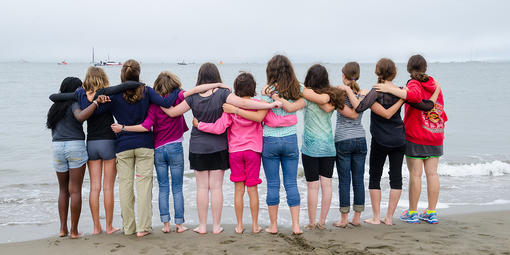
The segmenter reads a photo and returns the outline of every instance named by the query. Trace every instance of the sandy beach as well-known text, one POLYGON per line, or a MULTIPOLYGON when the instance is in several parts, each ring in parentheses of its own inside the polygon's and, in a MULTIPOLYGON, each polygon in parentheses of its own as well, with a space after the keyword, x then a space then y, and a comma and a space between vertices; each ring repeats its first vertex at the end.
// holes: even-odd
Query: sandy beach
POLYGON ((103 234, 96 236, 87 235, 77 240, 54 237, 45 239, 0 245, 0 254, 146 254, 307 254, 510 254, 510 232, 507 227, 510 223, 509 211, 496 211, 444 216, 439 225, 420 224, 416 225, 404 223, 397 221, 395 226, 375 225, 363 225, 359 227, 351 227, 343 229, 333 227, 330 222, 326 230, 306 231, 303 235, 297 236, 292 235, 290 229, 281 229, 279 234, 273 235, 265 233, 255 234, 250 233, 250 226, 246 226, 247 230, 243 235, 234 234, 233 225, 224 225, 225 230, 222 234, 216 235, 211 234, 199 235, 191 231, 180 234, 174 232, 164 235, 157 226, 151 235, 141 238, 133 236, 125 236, 121 233, 110 235, 103 234))

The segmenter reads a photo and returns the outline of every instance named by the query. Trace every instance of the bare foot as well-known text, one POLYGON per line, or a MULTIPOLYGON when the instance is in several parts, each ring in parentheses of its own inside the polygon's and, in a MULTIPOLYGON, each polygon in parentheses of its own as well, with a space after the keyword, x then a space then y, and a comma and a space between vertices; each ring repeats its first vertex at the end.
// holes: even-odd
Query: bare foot
POLYGON ((392 222, 392 218, 383 218, 385 219, 380 219, 380 220, 383 224, 391 226, 392 224, 393 226, 392 222))
POLYGON ((301 230, 299 225, 295 226, 293 226, 293 234, 295 235, 299 235, 303 234, 303 231, 301 230))
POLYGON ((108 227, 106 233, 108 234, 112 234, 119 231, 121 229, 119 228, 110 227, 108 230, 108 227))
POLYGON ((77 233, 75 234, 71 233, 70 236, 71 239, 77 239, 81 237, 82 235, 82 233, 77 233))
POLYGON ((169 233, 171 231, 170 227, 170 223, 168 222, 164 222, 164 227, 163 225, 162 232, 165 233, 169 233))
POLYGON ((348 222, 340 220, 340 221, 333 223, 333 226, 341 228, 346 228, 348 224, 348 222))
POLYGON ((265 229, 265 232, 272 234, 277 234, 278 232, 277 226, 276 225, 272 226, 270 225, 269 227, 265 229))
POLYGON ((368 224, 372 224, 376 225, 380 224, 380 220, 375 218, 370 218, 372 219, 367 219, 363 221, 368 224))
POLYGON ((216 227, 213 227, 213 234, 219 234, 223 232, 225 230, 220 226, 216 227))
POLYGON ((144 232, 137 232, 136 235, 138 237, 143 237, 151 233, 147 231, 142 231, 144 232))
POLYGON ((326 225, 325 222, 319 222, 316 224, 316 228, 320 229, 318 230, 322 230, 326 229, 326 225))
POLYGON ((306 227, 305 225, 305 229, 308 230, 314 230, 315 229, 315 225, 313 223, 309 223, 306 227))
POLYGON ((252 225, 252 232, 255 234, 257 234, 261 232, 262 230, 262 228, 258 225, 252 225))
POLYGON ((361 219, 359 218, 355 218, 357 217, 353 218, 351 222, 350 223, 351 225, 355 226, 359 227, 357 226, 361 226, 361 219))
POLYGON ((176 224, 177 229, 176 232, 178 233, 182 233, 188 230, 189 229, 181 224, 176 224))
POLYGON ((68 231, 66 230, 61 230, 58 236, 60 237, 64 237, 68 235, 68 231))
POLYGON ((235 228, 235 232, 238 234, 243 234, 244 230, 244 226, 242 225, 237 225, 235 228))
POLYGON ((195 232, 199 234, 205 234, 207 233, 205 225, 204 227, 201 226, 199 226, 194 229, 192 230, 195 232))
POLYGON ((101 227, 99 228, 94 228, 93 235, 97 235, 102 233, 103 231, 101 227))

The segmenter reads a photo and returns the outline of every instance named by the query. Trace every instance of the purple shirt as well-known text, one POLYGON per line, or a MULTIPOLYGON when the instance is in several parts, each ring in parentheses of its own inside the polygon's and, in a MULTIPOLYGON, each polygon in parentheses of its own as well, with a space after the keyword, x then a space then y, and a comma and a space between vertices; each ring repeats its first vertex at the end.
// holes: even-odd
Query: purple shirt
MULTIPOLYGON (((157 148, 168 143, 170 143, 180 139, 183 135, 184 132, 189 131, 183 115, 174 118, 170 117, 161 110, 160 106, 155 104, 151 104, 148 110, 147 117, 141 125, 146 129, 151 130, 151 126, 153 128, 154 138, 154 147, 157 148)), ((180 91, 177 99, 174 105, 175 106, 184 101, 184 91, 180 91)))

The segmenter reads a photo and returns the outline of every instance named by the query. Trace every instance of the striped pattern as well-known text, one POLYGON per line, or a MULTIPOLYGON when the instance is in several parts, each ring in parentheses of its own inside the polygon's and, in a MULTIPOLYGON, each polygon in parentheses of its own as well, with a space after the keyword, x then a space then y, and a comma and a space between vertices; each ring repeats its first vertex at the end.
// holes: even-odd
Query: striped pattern
MULTIPOLYGON (((351 119, 344 116, 338 112, 337 115, 337 120, 335 134, 335 142, 356 138, 365 137, 365 131, 361 122, 363 112, 358 114, 360 115, 355 119, 351 119)), ((347 96, 345 98, 345 103, 348 107, 353 108, 347 96)))

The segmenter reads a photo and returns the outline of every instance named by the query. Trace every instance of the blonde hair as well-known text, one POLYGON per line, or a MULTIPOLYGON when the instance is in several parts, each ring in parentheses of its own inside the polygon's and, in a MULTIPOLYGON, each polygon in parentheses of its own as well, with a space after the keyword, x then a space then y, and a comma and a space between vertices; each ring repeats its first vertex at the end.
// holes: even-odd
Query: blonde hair
POLYGON ((86 74, 82 87, 87 91, 95 92, 100 89, 108 87, 109 85, 108 77, 107 76, 103 69, 96 67, 89 67, 86 74))
POLYGON ((178 76, 171 72, 167 71, 162 71, 158 76, 154 83, 153 87, 156 92, 162 96, 168 95, 169 94, 175 89, 181 89, 182 85, 178 76))

